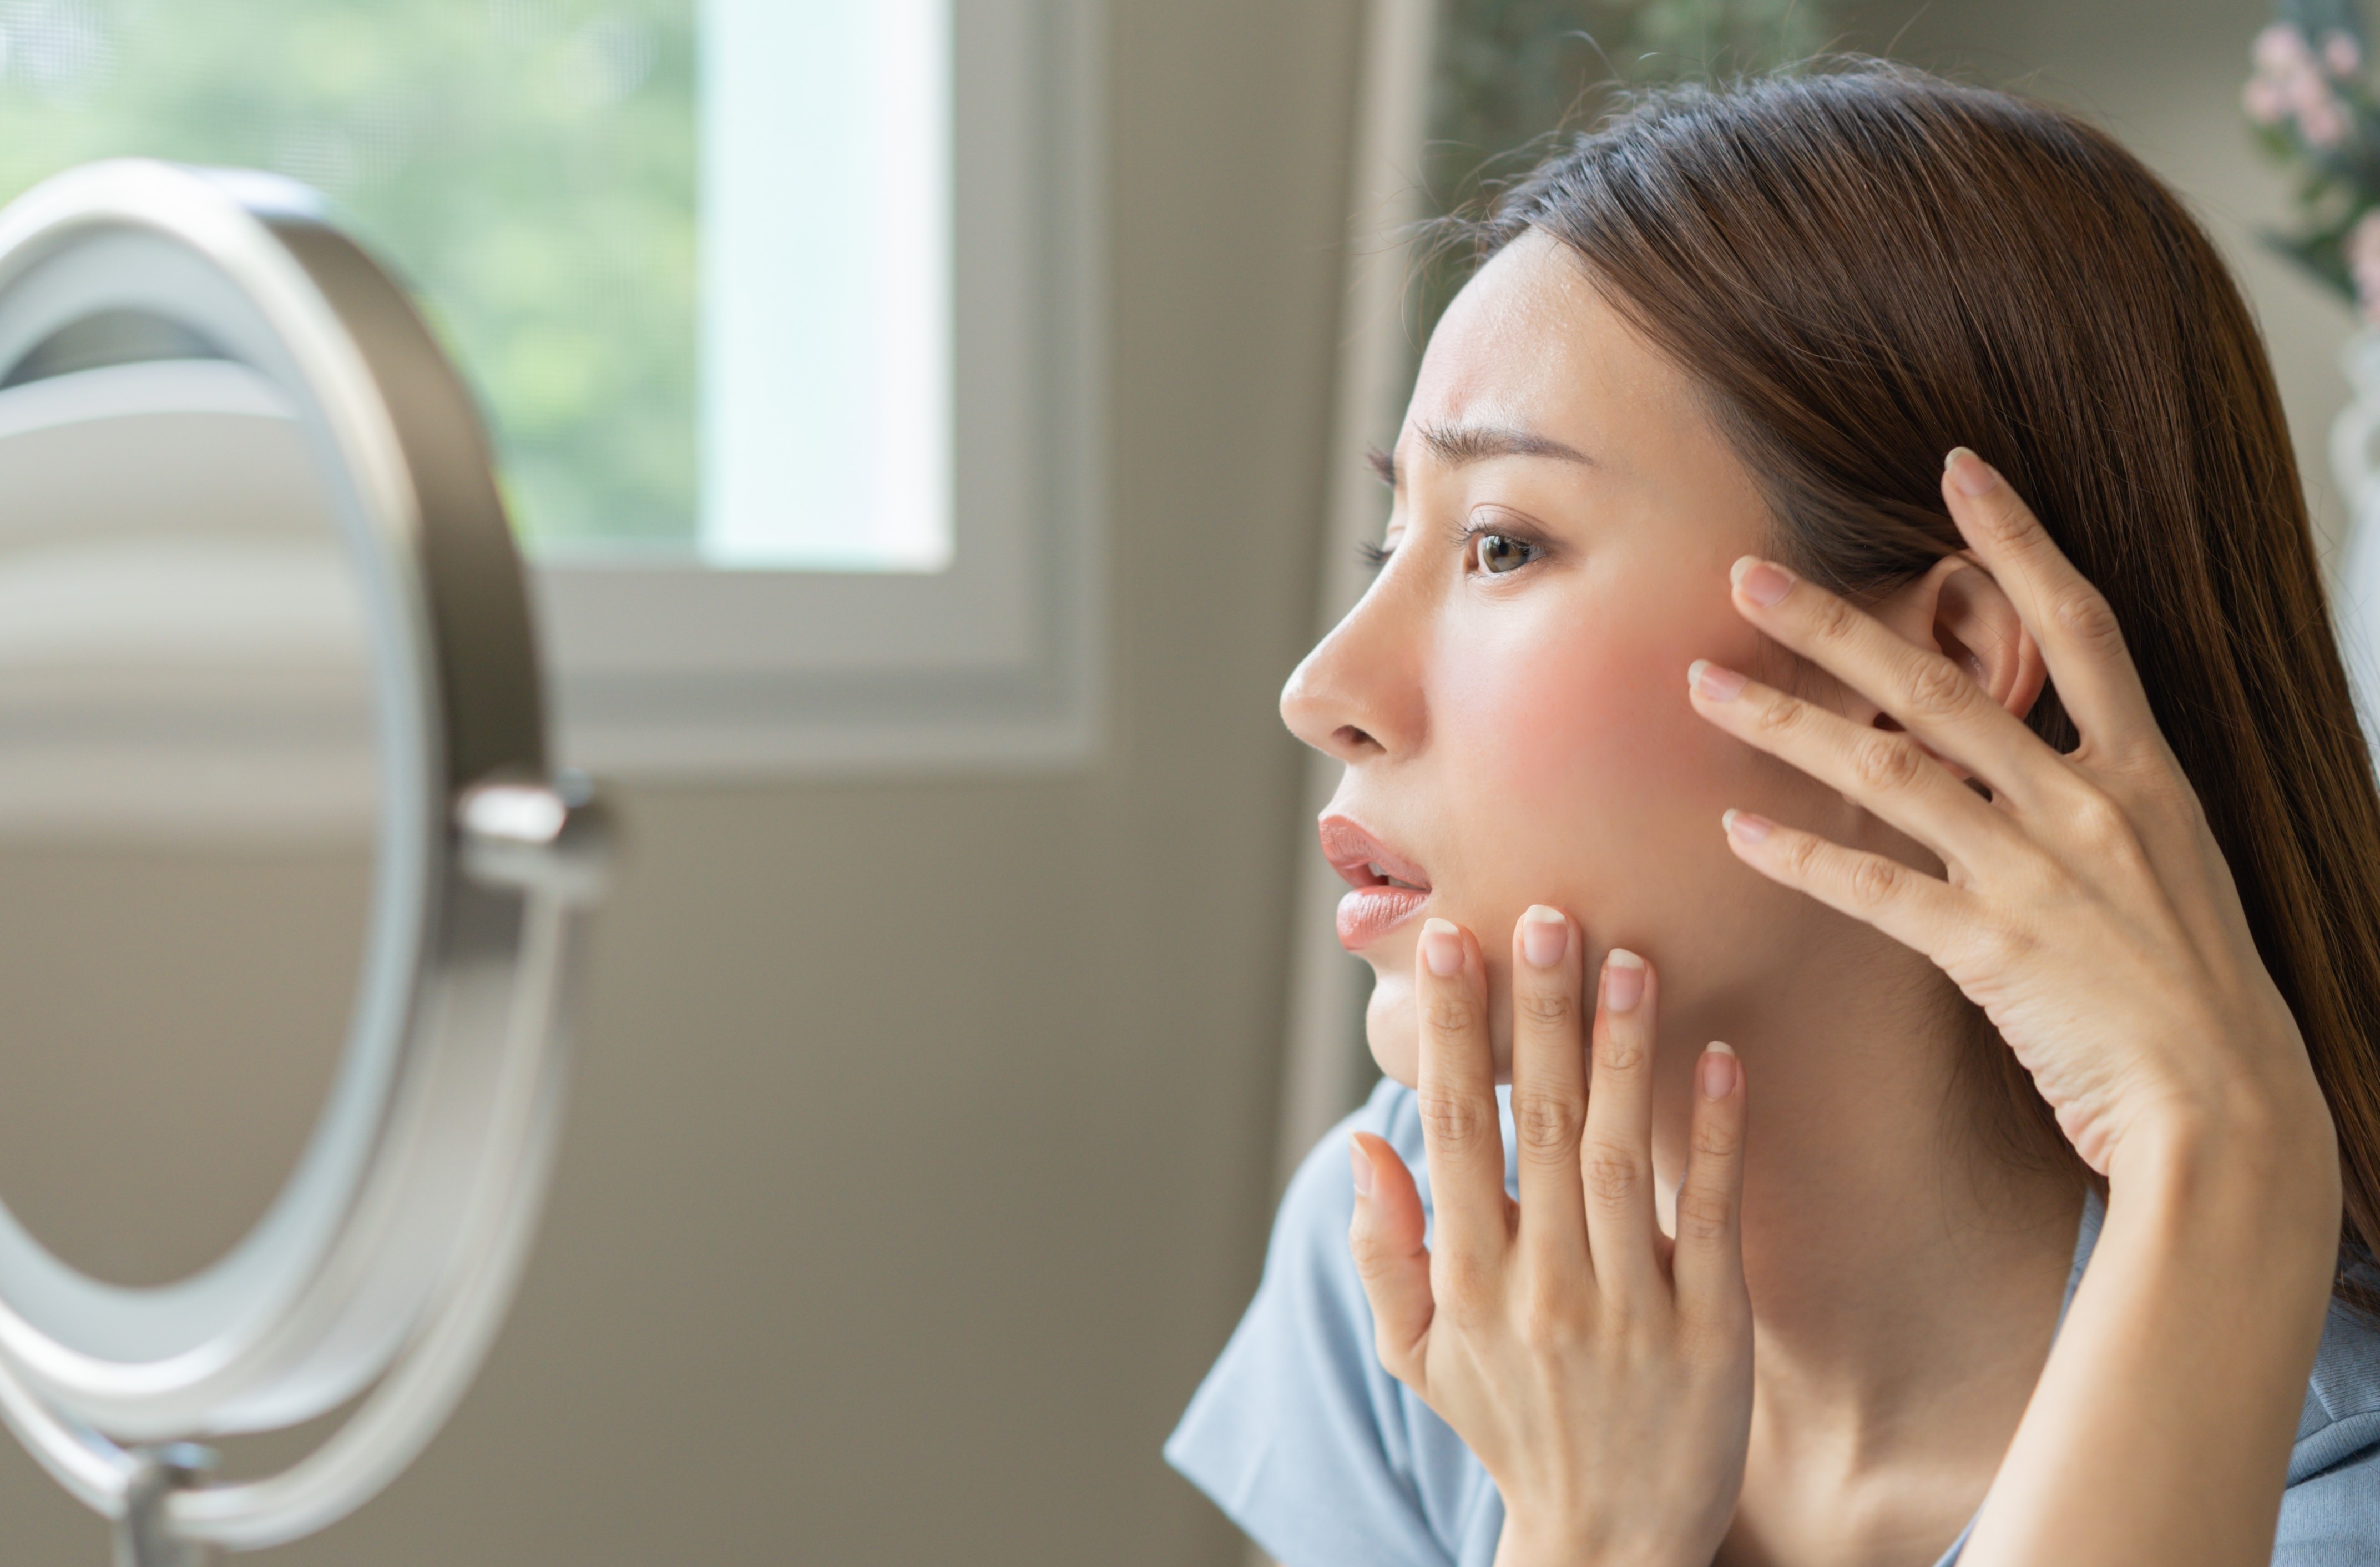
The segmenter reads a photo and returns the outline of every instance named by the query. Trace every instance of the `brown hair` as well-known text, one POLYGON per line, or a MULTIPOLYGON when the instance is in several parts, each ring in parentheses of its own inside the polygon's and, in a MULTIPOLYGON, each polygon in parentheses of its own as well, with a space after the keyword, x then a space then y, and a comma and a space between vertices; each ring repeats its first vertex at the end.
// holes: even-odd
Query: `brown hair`
MULTIPOLYGON (((1507 191, 1475 234, 1483 255, 1534 229, 1572 247, 1631 322, 1696 377, 1772 508, 1780 554, 1815 579, 1863 599, 1890 590, 1962 543, 1938 495, 1943 453, 1964 443, 1999 468, 2115 609, 2164 731, 2195 788, 2235 878, 2258 949, 2299 1021, 2338 1131, 2344 1186, 2341 1293, 2369 1309, 2380 1297, 2344 1272, 2380 1244, 2380 801, 2336 641, 2282 407, 2255 324, 2214 247, 2172 192, 2103 131, 2044 104, 1872 61, 1821 72, 1653 92, 1569 144, 1507 191)), ((2033 1086, 1978 1014, 1976 1068, 2003 1082, 2020 1121, 2064 1148, 2033 1086)), ((2062 750, 2077 738, 2053 691, 2030 714, 2034 730, 2062 750)))

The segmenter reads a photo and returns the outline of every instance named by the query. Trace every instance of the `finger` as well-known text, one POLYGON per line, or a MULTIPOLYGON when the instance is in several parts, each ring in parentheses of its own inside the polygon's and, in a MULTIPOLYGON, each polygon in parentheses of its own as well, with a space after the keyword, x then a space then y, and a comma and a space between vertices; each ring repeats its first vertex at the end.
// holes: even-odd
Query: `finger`
POLYGON ((1998 472, 1970 450, 1961 446, 1947 456, 1942 492, 1961 533, 1993 574, 2040 646, 2059 698, 2081 733, 2102 747, 2133 746, 2158 734, 2143 685, 2107 600, 2070 563, 2033 512, 1998 472))
MULTIPOLYGON (((1697 712, 1730 734, 1828 784, 1932 850, 1946 862, 1971 867, 2002 861, 2027 842, 2019 825, 1967 787, 1908 735, 1859 725, 1841 715, 1725 668, 1699 660, 1690 667, 1690 697, 1697 712)), ((2058 766, 2046 746, 2041 754, 2058 766)))
POLYGON ((1592 1083, 1580 1158, 1594 1276, 1607 1300, 1620 1306, 1644 1303, 1658 1285, 1654 1239, 1658 1233, 1651 1165, 1651 1074, 1658 998, 1655 975, 1645 960, 1626 949, 1613 948, 1604 960, 1593 1031, 1592 1083))
POLYGON ((1741 1218, 1746 1093, 1742 1063, 1728 1045, 1713 1042, 1697 1063, 1690 1130, 1689 1161, 1677 1200, 1672 1269, 1680 1315, 1690 1323, 1723 1330, 1739 1322, 1747 1305, 1742 1261, 1741 1218))
POLYGON ((1588 1256, 1579 1151, 1587 1102, 1585 1051, 1581 1024, 1584 936, 1563 912, 1535 905, 1518 921, 1513 938, 1513 1044, 1512 1107, 1518 1152, 1521 1244, 1534 1264, 1552 1278, 1585 1278, 1588 1256))
POLYGON ((1466 1268, 1489 1265, 1501 1257, 1510 1235, 1503 1155, 1487 1013, 1484 962, 1470 933, 1449 920, 1427 919, 1417 945, 1415 973, 1421 1026, 1417 1093, 1437 1223, 1436 1254, 1466 1268))
POLYGON ((1953 971, 1961 939, 1972 935, 1980 925, 1980 904, 1971 893, 1880 855, 1848 849, 1818 835, 1785 826, 1749 812, 1730 809, 1722 818, 1730 845, 1741 859, 1773 881, 1806 893, 1824 905, 1866 923, 1953 971))
MULTIPOLYGON (((2055 752, 1956 663, 1937 650, 1913 643, 1879 620, 1816 584, 1805 581, 1775 563, 1746 555, 1732 569, 1734 601, 1740 613, 1763 633, 1816 664, 1876 703, 1927 748, 1960 764, 2001 792, 2038 795, 2046 781, 2067 776, 2055 752)), ((1973 803, 1974 796, 1961 785, 1957 792, 1973 803)))
POLYGON ((1374 1318, 1376 1348, 1384 1369, 1418 1391, 1427 1337, 1434 1314, 1424 1212, 1412 1173, 1393 1148, 1378 1137, 1357 1132, 1351 1136, 1350 1152, 1355 1198, 1350 1234, 1350 1249, 1374 1318))

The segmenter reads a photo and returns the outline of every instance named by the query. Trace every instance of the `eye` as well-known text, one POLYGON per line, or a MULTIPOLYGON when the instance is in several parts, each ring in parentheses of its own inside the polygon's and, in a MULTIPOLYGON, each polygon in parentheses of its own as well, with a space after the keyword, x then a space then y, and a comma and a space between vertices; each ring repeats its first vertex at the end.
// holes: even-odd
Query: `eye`
POLYGON ((1540 554, 1539 546, 1511 535, 1482 530, 1473 536, 1472 554, 1479 569, 1488 575, 1504 575, 1528 564, 1540 554))

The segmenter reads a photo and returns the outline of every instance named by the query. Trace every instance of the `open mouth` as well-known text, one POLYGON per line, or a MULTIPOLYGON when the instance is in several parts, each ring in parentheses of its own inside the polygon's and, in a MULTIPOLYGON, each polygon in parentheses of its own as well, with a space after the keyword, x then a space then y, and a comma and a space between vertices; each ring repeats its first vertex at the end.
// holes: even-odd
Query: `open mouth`
POLYGON ((1417 864, 1393 853, 1371 832, 1348 818, 1328 815, 1318 825, 1323 855, 1351 889, 1340 903, 1337 913, 1338 935, 1348 951, 1358 951, 1409 919, 1426 904, 1433 889, 1427 874, 1417 864))

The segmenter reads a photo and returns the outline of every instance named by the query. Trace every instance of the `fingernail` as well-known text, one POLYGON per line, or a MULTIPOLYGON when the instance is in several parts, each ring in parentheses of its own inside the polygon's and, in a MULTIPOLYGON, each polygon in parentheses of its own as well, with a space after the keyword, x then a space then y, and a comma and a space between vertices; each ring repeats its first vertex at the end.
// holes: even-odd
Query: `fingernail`
POLYGON ((1705 1098, 1714 1100, 1724 1099, 1732 1092, 1738 1080, 1740 1063, 1730 1046, 1714 1040, 1706 1048, 1700 1064, 1700 1088, 1705 1098))
POLYGON ((1717 702, 1730 701, 1740 695, 1746 682, 1746 676, 1706 660, 1696 660, 1689 666, 1690 687, 1710 700, 1717 702))
POLYGON ((1739 560, 1731 570, 1732 581, 1747 599, 1763 607, 1773 607, 1790 592, 1793 580, 1791 575, 1778 565, 1756 557, 1746 556, 1739 560))
POLYGON ((1351 1134, 1349 1144, 1354 1193, 1359 1198, 1368 1197, 1373 1188, 1374 1174, 1370 1160, 1358 1140, 1351 1134))
POLYGON ((1535 967, 1548 968, 1560 963, 1566 953, 1569 932, 1567 919, 1560 911, 1545 905, 1533 905, 1523 915, 1521 944, 1525 961, 1535 967))
POLYGON ((1463 960, 1463 943, 1459 929, 1452 922, 1434 917, 1426 922, 1422 935, 1422 944, 1425 959, 1431 972, 1439 978, 1450 978, 1461 971, 1463 960))
POLYGON ((1723 813, 1723 827, 1728 833, 1747 844, 1757 844, 1769 835, 1775 824, 1763 817, 1735 809, 1730 809, 1723 813))
POLYGON ((1968 496, 1980 496, 1988 492, 2001 482, 2001 475, 1970 448, 1960 446, 1952 449, 1945 458, 1945 469, 1957 488, 1968 496))
POLYGON ((1602 1004, 1605 1010, 1616 1014, 1624 1014, 1633 1011, 1641 1001, 1645 984, 1645 965, 1641 957, 1625 949, 1614 947, 1608 954, 1603 978, 1602 1004))

